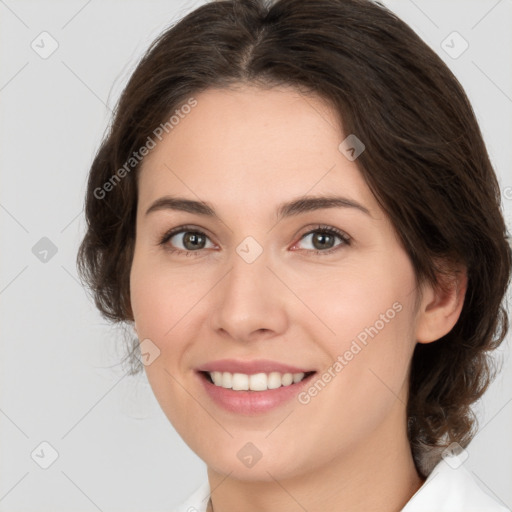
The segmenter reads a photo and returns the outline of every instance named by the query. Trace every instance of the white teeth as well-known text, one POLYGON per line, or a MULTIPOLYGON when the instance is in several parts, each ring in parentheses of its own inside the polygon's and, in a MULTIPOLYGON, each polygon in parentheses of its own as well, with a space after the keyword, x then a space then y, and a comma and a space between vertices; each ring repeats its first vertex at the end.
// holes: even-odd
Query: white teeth
POLYGON ((208 372, 213 382, 217 386, 222 387, 227 389, 240 390, 263 391, 278 388, 282 386, 288 386, 294 383, 297 383, 304 379, 305 373, 288 373, 282 374, 278 372, 272 372, 268 374, 262 373, 249 375, 240 373, 235 373, 215 371, 208 372))
POLYGON ((235 390, 248 390, 249 388, 249 376, 244 374, 234 373, 232 379, 232 389, 235 390))
POLYGON ((305 374, 303 373, 297 373, 293 374, 293 383, 297 383, 301 381, 304 377, 305 374))
POLYGON ((222 375, 222 379, 220 383, 215 383, 218 385, 227 388, 232 388, 232 383, 233 377, 231 373, 225 372, 224 373, 220 372, 218 372, 222 375))
POLYGON ((283 386, 288 386, 292 384, 293 382, 294 377, 293 374, 289 373, 285 373, 287 374, 284 374, 281 381, 283 386))
POLYGON ((210 375, 215 385, 220 386, 222 385, 222 373, 217 371, 213 371, 215 372, 210 372, 210 375))
POLYGON ((277 372, 273 372, 268 375, 267 380, 267 388, 270 389, 275 389, 281 387, 282 383, 282 381, 281 374, 277 372))
POLYGON ((254 374, 249 376, 248 383, 248 389, 255 391, 263 391, 267 389, 267 376, 263 372, 258 374, 254 374))

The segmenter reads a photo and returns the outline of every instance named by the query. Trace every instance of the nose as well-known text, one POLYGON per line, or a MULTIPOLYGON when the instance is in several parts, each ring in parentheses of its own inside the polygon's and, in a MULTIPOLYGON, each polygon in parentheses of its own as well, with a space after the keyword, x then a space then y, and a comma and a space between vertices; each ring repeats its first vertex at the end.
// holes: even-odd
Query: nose
POLYGON ((230 260, 230 270, 218 284, 213 297, 214 303, 214 313, 211 317, 211 327, 223 336, 237 341, 244 342, 260 339, 266 339, 281 335, 286 331, 288 325, 287 304, 290 300, 290 296, 286 294, 286 288, 278 278, 264 250, 257 259, 250 263, 235 252, 230 260))

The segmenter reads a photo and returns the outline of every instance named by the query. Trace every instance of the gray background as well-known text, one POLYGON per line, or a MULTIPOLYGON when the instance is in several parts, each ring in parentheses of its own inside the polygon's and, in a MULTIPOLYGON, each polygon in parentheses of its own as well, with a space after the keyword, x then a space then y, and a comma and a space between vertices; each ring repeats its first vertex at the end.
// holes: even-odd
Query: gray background
MULTIPOLYGON (((1 103, 0 274, 1 325, 0 384, 0 511, 170 511, 206 478, 205 464, 187 448, 165 418, 143 374, 137 378, 126 377, 118 364, 124 353, 121 332, 104 322, 88 299, 77 278, 75 263, 76 251, 84 231, 83 200, 88 169, 109 120, 111 109, 143 51, 164 28, 204 2, 178 1, 30 1, 0 0, 0 99, 1 103), (58 458, 47 470, 40 467, 52 455, 44 440, 58 452, 58 458), (50 51, 53 39, 59 46, 52 55, 41 58, 41 52, 50 51), (46 30, 52 37, 39 35, 46 30)), ((444 60, 464 86, 473 105, 503 188, 503 201, 509 223, 512 218, 512 0, 467 1, 398 0, 383 2, 400 15, 444 60), (461 49, 461 40, 449 38, 452 56, 445 51, 445 39, 455 30, 470 44, 467 50, 455 59, 452 53, 461 49)), ((498 354, 504 370, 478 407, 482 430, 470 446, 465 467, 472 471, 482 487, 512 508, 512 367, 509 341, 498 354)))

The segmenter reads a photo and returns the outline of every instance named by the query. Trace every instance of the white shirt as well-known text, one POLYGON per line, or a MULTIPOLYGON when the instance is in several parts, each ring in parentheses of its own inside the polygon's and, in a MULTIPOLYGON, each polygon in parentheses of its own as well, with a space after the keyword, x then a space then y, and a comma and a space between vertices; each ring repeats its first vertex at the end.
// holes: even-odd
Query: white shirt
MULTIPOLYGON (((482 490, 471 473, 463 465, 453 469, 457 464, 449 465, 450 457, 440 461, 432 471, 423 485, 411 498, 401 512, 512 512, 511 510, 482 490)), ((210 490, 208 481, 205 481, 186 501, 179 505, 175 512, 206 512, 210 490)))

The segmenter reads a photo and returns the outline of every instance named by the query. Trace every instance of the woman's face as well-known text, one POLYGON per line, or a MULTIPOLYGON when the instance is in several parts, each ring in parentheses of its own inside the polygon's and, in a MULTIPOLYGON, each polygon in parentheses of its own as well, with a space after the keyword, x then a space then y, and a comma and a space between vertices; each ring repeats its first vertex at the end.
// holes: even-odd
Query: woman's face
POLYGON ((135 324, 145 357, 147 377, 163 410, 182 438, 213 470, 242 479, 269 480, 304 474, 339 460, 371 453, 372 457, 396 443, 403 447, 406 437, 407 377, 418 325, 415 303, 418 293, 413 268, 392 227, 362 177, 351 154, 338 149, 346 136, 340 137, 337 118, 322 100, 284 88, 267 90, 246 87, 239 90, 208 90, 194 97, 198 103, 179 117, 179 121, 146 157, 140 174, 135 248, 130 285, 135 324), (210 211, 163 206, 146 211, 165 195, 208 204, 210 211), (341 198, 328 204, 306 202, 313 197, 341 198), (221 387, 210 382, 200 370, 212 370, 221 387), (272 389, 264 391, 223 388, 230 385, 272 389), (302 381, 290 384, 289 372, 297 380, 311 372, 317 372, 302 381), (164 235, 175 227, 179 229, 162 244, 164 235))

